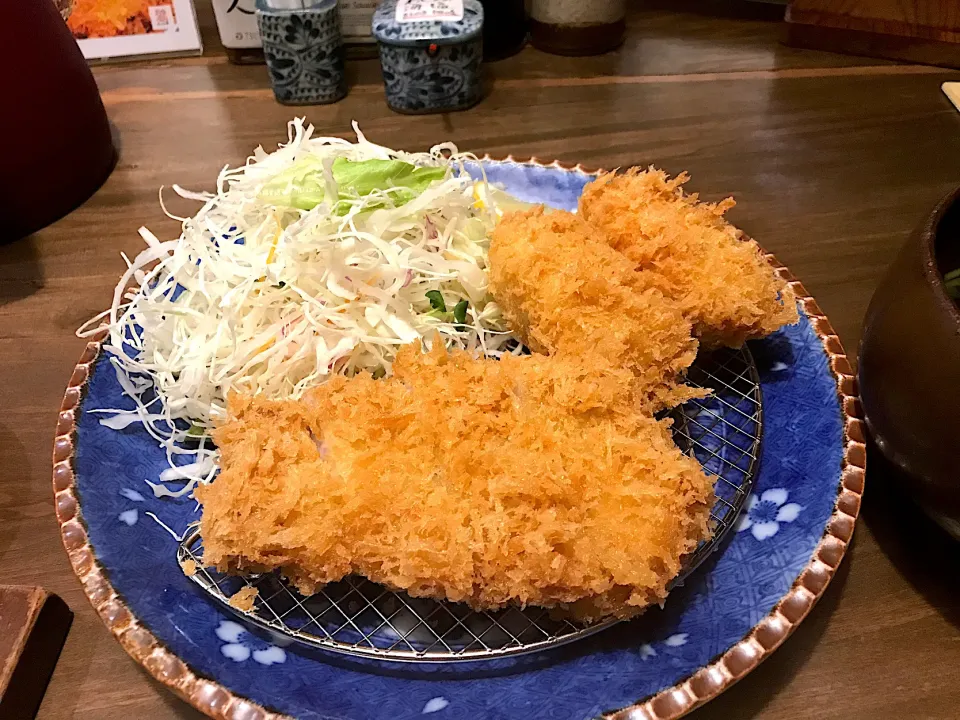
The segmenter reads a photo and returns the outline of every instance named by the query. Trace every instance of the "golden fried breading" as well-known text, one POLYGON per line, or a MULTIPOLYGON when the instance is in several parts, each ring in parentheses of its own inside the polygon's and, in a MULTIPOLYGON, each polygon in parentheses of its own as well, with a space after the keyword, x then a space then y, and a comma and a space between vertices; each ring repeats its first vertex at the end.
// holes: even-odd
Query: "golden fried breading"
POLYGON ((605 174, 586 186, 579 201, 579 215, 600 231, 597 236, 606 239, 610 246, 622 253, 641 271, 643 290, 652 285, 679 303, 686 317, 692 320, 696 334, 706 346, 727 345, 737 348, 747 339, 761 337, 797 320, 796 302, 785 282, 778 278, 754 241, 742 238, 738 230, 724 220, 723 213, 735 204, 731 198, 716 204, 698 202, 697 194, 685 195, 680 187, 688 178, 685 173, 671 180, 662 171, 651 168, 647 171, 632 169, 623 175, 605 174))
MULTIPOLYGON (((597 232, 572 213, 537 209, 506 214, 494 229, 489 252, 489 288, 515 331, 533 351, 575 357, 589 354, 603 358, 612 367, 631 368, 643 386, 661 392, 679 378, 695 360, 697 345, 690 327, 676 303, 664 297, 647 273, 635 273, 634 264, 599 240, 597 232)), ((663 400, 660 406, 676 404, 697 394, 688 388, 672 387, 672 400, 663 400)))
POLYGON ((411 345, 399 351, 391 378, 335 377, 297 402, 233 396, 229 404, 230 419, 215 433, 222 455, 220 476, 195 492, 201 503, 205 561, 227 571, 253 572, 277 568, 305 593, 352 573, 418 595, 465 602, 475 608, 490 609, 513 603, 562 608, 580 620, 637 615, 646 605, 663 600, 685 554, 706 537, 714 486, 695 460, 683 454, 673 442, 668 423, 635 411, 635 376, 594 355, 579 359, 538 356, 474 359, 460 351, 449 354, 437 345, 428 355, 411 345))

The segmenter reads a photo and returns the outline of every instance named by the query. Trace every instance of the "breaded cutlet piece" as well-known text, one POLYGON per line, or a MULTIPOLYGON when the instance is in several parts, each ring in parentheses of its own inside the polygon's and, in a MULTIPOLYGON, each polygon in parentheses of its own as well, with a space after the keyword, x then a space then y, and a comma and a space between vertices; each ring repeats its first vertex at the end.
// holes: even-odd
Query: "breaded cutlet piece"
POLYGON ((635 273, 635 265, 598 238, 598 233, 574 214, 563 211, 547 211, 541 206, 529 210, 505 214, 493 231, 489 253, 489 287, 512 328, 532 351, 574 357, 590 355, 601 357, 613 367, 631 368, 644 388, 673 397, 657 401, 660 406, 674 405, 698 394, 691 389, 676 385, 696 357, 697 342, 692 336, 691 324, 683 315, 677 303, 665 297, 646 273, 635 273))
POLYGON ((254 572, 278 569, 306 594, 352 573, 416 596, 464 602, 479 610, 514 604, 559 608, 577 619, 628 618, 663 598, 685 555, 709 535, 708 519, 713 500, 713 481, 673 443, 668 423, 634 411, 635 376, 592 355, 581 360, 539 356, 475 359, 460 350, 449 354, 438 345, 425 355, 416 344, 400 349, 390 377, 374 381, 369 375, 333 378, 300 401, 271 401, 235 394, 229 401, 229 420, 214 433, 221 452, 221 472, 211 485, 199 488, 205 561, 225 571, 254 572))
POLYGON ((747 339, 765 336, 783 326, 797 321, 796 302, 786 283, 777 276, 754 241, 742 238, 741 233, 722 216, 735 202, 729 198, 717 204, 699 202, 696 194, 684 195, 681 185, 689 179, 685 173, 672 180, 662 171, 652 168, 646 172, 635 168, 623 174, 605 173, 585 187, 579 201, 579 216, 600 231, 596 236, 627 257, 642 272, 644 289, 652 284, 678 303, 704 345, 738 347, 747 339))

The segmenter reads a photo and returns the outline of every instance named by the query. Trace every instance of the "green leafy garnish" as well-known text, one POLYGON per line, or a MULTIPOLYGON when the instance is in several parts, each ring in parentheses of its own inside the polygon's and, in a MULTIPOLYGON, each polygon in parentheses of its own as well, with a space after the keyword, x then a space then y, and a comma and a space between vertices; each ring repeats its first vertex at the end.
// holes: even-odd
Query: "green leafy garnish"
POLYGON ((446 307, 444 299, 439 290, 431 290, 426 293, 426 296, 430 302, 432 308, 440 312, 446 312, 446 307))
POLYGON ((203 437, 206 433, 206 428, 193 422, 186 432, 187 436, 193 438, 198 438, 203 437))
POLYGON ((338 157, 332 164, 333 175, 343 198, 345 189, 361 197, 369 194, 373 191, 399 187, 407 189, 409 192, 397 194, 399 198, 397 205, 404 203, 423 192, 434 180, 442 180, 447 170, 441 167, 421 167, 397 160, 370 160, 357 162, 338 157))
MULTIPOLYGON (((398 160, 379 160, 352 161, 339 157, 332 162, 331 171, 338 195, 337 201, 366 196, 377 190, 396 188, 403 189, 392 194, 396 206, 403 205, 424 191, 432 182, 443 179, 446 173, 444 167, 421 167, 398 160)), ((297 161, 293 166, 276 176, 262 188, 259 194, 260 199, 277 206, 287 206, 310 211, 324 200, 326 186, 321 159, 311 155, 297 161)), ((336 214, 344 215, 349 207, 344 203, 335 209, 336 214)))
POLYGON ((292 207, 308 211, 323 201, 324 194, 324 184, 322 162, 316 156, 307 156, 276 176, 261 189, 258 197, 271 205, 292 207))
POLYGON ((453 312, 455 321, 459 324, 464 324, 466 320, 466 316, 468 305, 468 301, 464 299, 457 303, 453 312))

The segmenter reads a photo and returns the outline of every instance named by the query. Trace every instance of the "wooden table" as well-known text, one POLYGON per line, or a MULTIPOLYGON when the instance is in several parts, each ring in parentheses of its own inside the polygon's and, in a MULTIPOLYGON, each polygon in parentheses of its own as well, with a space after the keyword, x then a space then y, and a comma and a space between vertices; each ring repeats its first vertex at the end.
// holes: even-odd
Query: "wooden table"
MULTIPOLYGON (((627 45, 616 54, 586 59, 555 58, 530 49, 490 67, 494 88, 480 106, 466 113, 415 118, 396 115, 385 107, 376 60, 351 63, 351 94, 337 105, 294 110, 274 103, 264 68, 227 65, 205 12, 201 18, 209 49, 203 58, 99 68, 95 73, 122 147, 120 164, 107 183, 86 205, 40 233, 0 249, 0 562, 4 583, 39 584, 63 596, 77 616, 40 712, 40 718, 193 718, 197 714, 147 677, 108 634, 85 598, 60 545, 50 490, 50 445, 61 395, 83 343, 72 334, 79 324, 107 306, 122 266, 119 251, 134 252, 142 245, 135 230, 144 223, 165 239, 179 232, 157 205, 157 189, 164 184, 208 189, 223 163, 240 163, 259 142, 271 147, 285 136, 285 122, 299 111, 325 134, 346 134, 355 118, 370 137, 392 147, 421 148, 446 139, 479 153, 553 158, 603 167, 656 163, 672 173, 687 169, 706 198, 734 194, 740 203, 729 216, 794 270, 826 310, 850 352, 855 352, 868 299, 894 252, 939 197, 960 182, 960 116, 940 93, 939 83, 959 76, 943 70, 787 49, 779 44, 780 23, 746 18, 737 8, 675 5, 634 12, 627 45)), ((699 718, 960 718, 960 552, 889 488, 888 475, 872 463, 864 511, 851 551, 820 605, 783 648, 747 679, 695 715, 699 718)), ((190 204, 173 202, 171 210, 189 210, 190 204)))

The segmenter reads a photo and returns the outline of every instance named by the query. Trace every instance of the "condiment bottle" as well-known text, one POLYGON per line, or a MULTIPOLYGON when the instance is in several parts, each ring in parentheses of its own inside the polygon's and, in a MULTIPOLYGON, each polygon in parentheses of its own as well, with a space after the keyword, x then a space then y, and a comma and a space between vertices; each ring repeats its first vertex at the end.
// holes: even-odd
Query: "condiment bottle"
POLYGON ((255 13, 255 0, 212 0, 213 7, 220 38, 229 61, 236 64, 262 64, 264 60, 260 36, 255 13))
POLYGON ((546 52, 564 55, 589 55, 603 53, 617 48, 624 40, 626 0, 532 0, 530 7, 530 20, 531 40, 534 46, 546 52))

